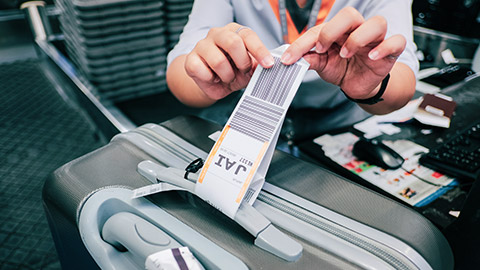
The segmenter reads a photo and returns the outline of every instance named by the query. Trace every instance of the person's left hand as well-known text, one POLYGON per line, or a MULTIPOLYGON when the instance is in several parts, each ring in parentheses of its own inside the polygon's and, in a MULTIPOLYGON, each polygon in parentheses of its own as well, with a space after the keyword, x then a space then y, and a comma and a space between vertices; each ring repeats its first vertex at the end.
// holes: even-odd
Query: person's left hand
POLYGON ((296 40, 284 53, 282 57, 282 62, 287 65, 292 64, 302 57, 311 64, 310 69, 316 70, 320 77, 327 82, 337 85, 351 98, 364 99, 375 95, 378 90, 378 86, 390 71, 395 63, 397 57, 404 51, 406 44, 406 39, 400 35, 395 35, 385 39, 387 24, 386 19, 378 15, 365 21, 362 15, 355 9, 350 6, 342 10, 328 22, 312 28, 296 40), (315 47, 315 51, 310 50, 315 47))

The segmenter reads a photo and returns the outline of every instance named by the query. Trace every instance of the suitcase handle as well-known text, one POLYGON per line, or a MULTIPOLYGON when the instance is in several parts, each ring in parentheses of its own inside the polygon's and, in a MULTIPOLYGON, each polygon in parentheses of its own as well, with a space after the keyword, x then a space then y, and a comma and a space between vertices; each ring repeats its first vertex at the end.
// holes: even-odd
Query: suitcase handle
MULTIPOLYGON (((174 248, 180 248, 182 245, 162 230, 146 220, 130 212, 120 212, 111 216, 105 223, 101 231, 101 235, 104 241, 110 244, 121 251, 125 250, 131 253, 136 258, 143 260, 152 254, 161 251, 174 248)), ((198 269, 205 269, 197 260, 194 262, 188 262, 198 264, 198 269)))
MULTIPOLYGON (((239 208, 233 220, 256 238, 253 244, 279 257, 288 261, 297 261, 301 256, 304 248, 297 242, 279 230, 264 216, 248 203, 242 203, 239 208)), ((153 182, 165 182, 182 188, 195 195, 195 183, 198 178, 198 174, 192 173, 188 174, 188 180, 184 178, 185 171, 171 167, 164 167, 149 160, 139 162, 137 168, 138 172, 148 179, 153 182)))
POLYGON ((174 239, 160 229, 144 219, 132 213, 126 212, 119 212, 108 218, 101 231, 101 235, 104 241, 110 244, 120 251, 130 251, 135 257, 144 258, 153 253, 170 248, 178 248, 182 246, 174 239))
POLYGON ((161 208, 144 198, 132 198, 133 193, 130 189, 118 187, 111 187, 98 190, 89 197, 82 206, 78 218, 78 227, 82 241, 90 254, 101 269, 145 269, 145 254, 150 255, 160 250, 170 249, 171 247, 186 246, 204 267, 208 269, 233 269, 244 270, 249 269, 240 259, 214 243, 161 208), (165 234, 169 236, 170 245, 161 247, 167 242, 164 238, 165 234), (157 237, 157 233, 163 236, 157 237))

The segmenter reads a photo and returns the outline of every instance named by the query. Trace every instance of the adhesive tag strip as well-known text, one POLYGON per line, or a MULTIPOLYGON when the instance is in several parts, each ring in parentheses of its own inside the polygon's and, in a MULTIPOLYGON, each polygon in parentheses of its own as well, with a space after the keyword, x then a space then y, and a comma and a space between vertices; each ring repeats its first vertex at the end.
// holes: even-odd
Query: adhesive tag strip
POLYGON ((185 189, 164 182, 160 182, 160 183, 153 184, 141 187, 134 190, 133 191, 132 199, 143 197, 154 194, 162 192, 170 191, 175 190, 185 190, 185 189))
POLYGON ((288 66, 281 64, 280 57, 288 46, 287 44, 277 48, 271 52, 274 57, 275 63, 273 67, 265 69, 258 65, 244 93, 222 131, 220 136, 208 156, 203 167, 195 187, 195 193, 201 198, 228 216, 233 219, 242 201, 253 204, 264 183, 266 174, 271 161, 285 115, 308 69, 309 65, 303 58, 296 63, 288 66))

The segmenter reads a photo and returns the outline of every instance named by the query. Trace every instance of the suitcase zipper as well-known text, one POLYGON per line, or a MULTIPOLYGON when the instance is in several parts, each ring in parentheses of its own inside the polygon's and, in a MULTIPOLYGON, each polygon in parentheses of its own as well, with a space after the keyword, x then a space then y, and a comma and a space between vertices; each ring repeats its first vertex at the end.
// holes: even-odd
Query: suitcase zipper
MULTIPOLYGON (((257 199, 261 204, 264 203, 268 207, 262 206, 256 207, 261 213, 266 214, 267 208, 272 207, 305 223, 311 225, 321 231, 326 232, 332 235, 366 251, 383 260, 395 269, 419 269, 413 263, 404 256, 393 249, 347 228, 346 227, 320 216, 297 205, 293 204, 266 191, 262 190, 257 199)), ((278 223, 274 221, 275 217, 267 214, 269 219, 276 225, 285 229, 291 231, 291 227, 297 227, 295 234, 303 230, 303 226, 301 222, 297 223, 296 226, 282 224, 283 222, 278 223)), ((315 240, 313 235, 305 241, 316 243, 319 239, 315 240)))

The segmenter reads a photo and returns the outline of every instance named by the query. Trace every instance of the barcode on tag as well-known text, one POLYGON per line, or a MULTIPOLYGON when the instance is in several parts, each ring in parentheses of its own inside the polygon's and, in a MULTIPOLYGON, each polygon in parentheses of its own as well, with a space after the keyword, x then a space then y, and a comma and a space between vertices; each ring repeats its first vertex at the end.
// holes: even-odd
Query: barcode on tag
POLYGON ((243 200, 248 202, 255 194, 255 190, 249 188, 246 193, 243 200))
POLYGON ((283 107, 286 98, 297 76, 301 69, 301 66, 297 64, 287 66, 282 64, 279 57, 274 57, 275 62, 274 66, 268 69, 263 69, 252 91, 251 95, 258 98, 279 106, 283 107))
POLYGON ((269 141, 282 117, 284 109, 278 107, 263 101, 245 95, 245 97, 232 117, 230 123, 231 128, 235 130, 262 142, 269 141))

